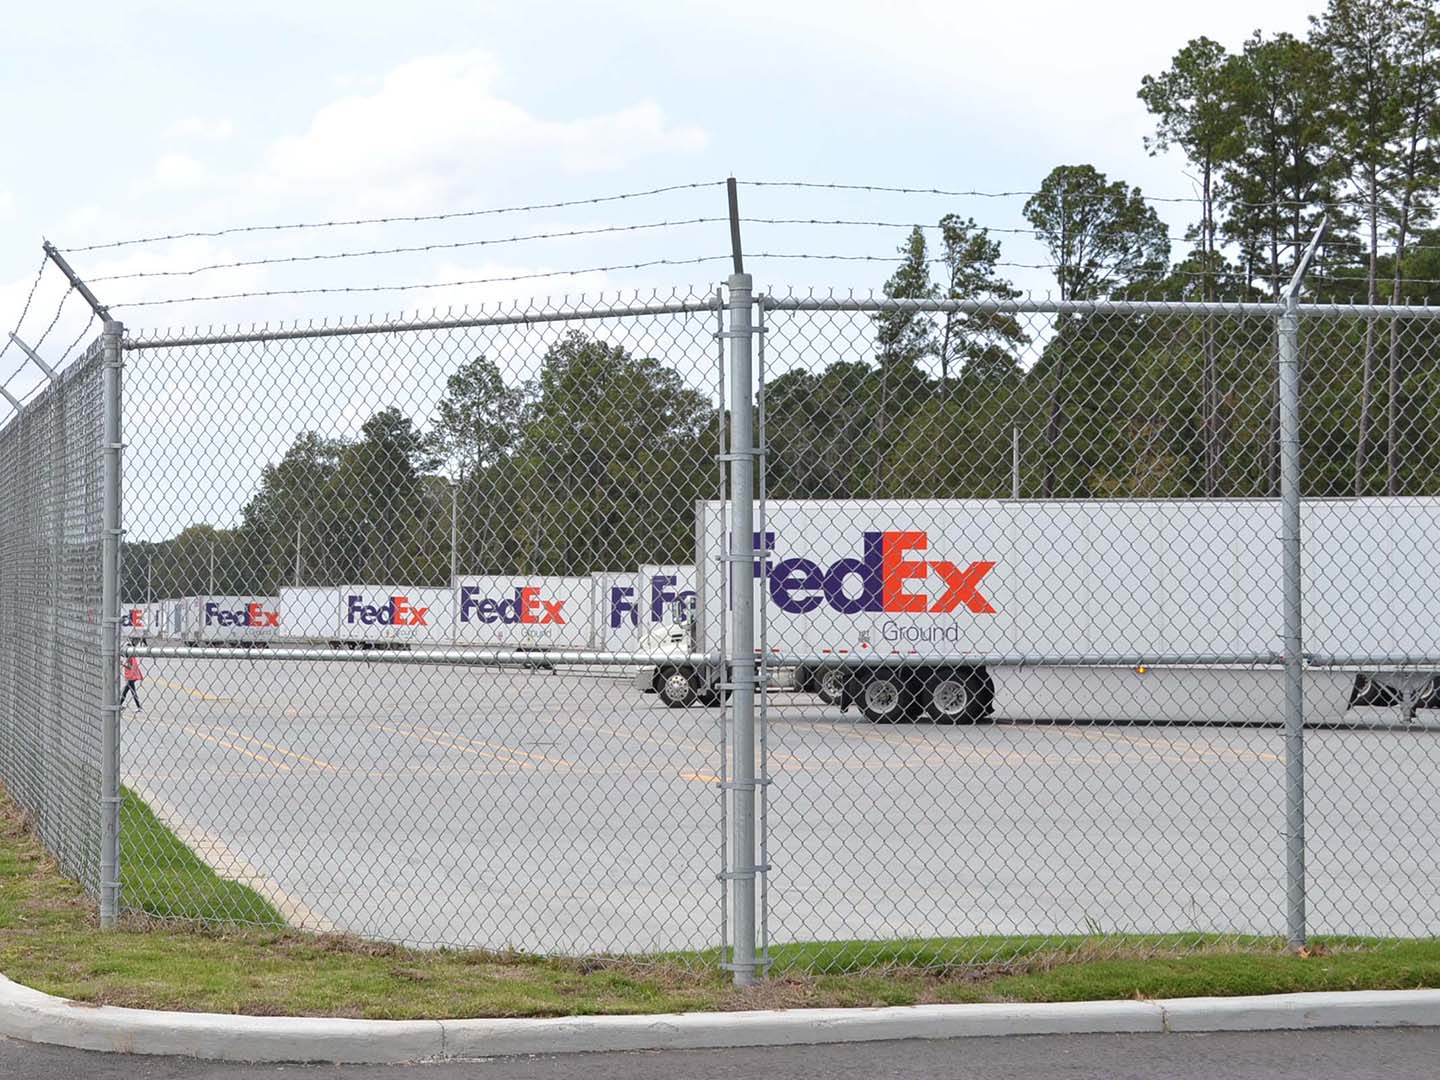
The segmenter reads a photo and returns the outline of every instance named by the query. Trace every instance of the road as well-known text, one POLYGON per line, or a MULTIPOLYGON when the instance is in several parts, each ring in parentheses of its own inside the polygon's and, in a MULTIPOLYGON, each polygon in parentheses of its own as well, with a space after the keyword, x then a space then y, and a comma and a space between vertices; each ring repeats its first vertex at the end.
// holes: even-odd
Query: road
MULTIPOLYGON (((674 710, 603 674, 254 660, 149 662, 143 713, 125 717, 123 779, 222 874, 252 882, 299 924, 410 943, 585 953, 713 946, 721 933, 722 741, 728 738, 716 709, 674 710)), ((769 932, 772 941, 1111 931, 1277 933, 1283 926, 1283 742, 1278 728, 995 723, 971 727, 873 726, 801 695, 777 696, 768 716, 769 932)), ((1324 730, 1307 735, 1309 909, 1312 932, 1428 935, 1440 931, 1440 730, 1324 730)))
POLYGON ((730 1080, 736 1078, 855 1080, 1021 1080, 1130 1080, 1251 1080, 1399 1080, 1434 1077, 1440 1056, 1440 1029, 1395 1029, 1383 1030, 1183 1035, 1077 1035, 896 1042, 743 1050, 574 1055, 415 1066, 252 1066, 86 1053, 0 1040, 0 1075, 19 1080, 251 1080, 462 1080, 730 1080))

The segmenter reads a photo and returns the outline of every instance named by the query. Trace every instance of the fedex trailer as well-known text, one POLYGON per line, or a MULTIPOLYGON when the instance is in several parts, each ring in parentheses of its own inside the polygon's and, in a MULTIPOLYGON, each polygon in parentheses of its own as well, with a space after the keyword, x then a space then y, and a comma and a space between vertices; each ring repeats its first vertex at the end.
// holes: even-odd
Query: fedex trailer
POLYGON ((130 604, 122 606, 120 618, 123 638, 128 641, 146 641, 151 637, 159 636, 154 626, 156 611, 156 605, 140 604, 130 604))
POLYGON ((279 603, 283 631, 280 638, 288 644, 320 645, 336 648, 343 646, 340 624, 340 613, 342 590, 338 587, 297 587, 285 586, 280 588, 279 603))
POLYGON ((280 636, 282 631, 279 598, 274 596, 198 596, 185 598, 182 602, 182 636, 186 643, 264 646, 280 636))
POLYGON ((592 573, 591 578, 592 631, 589 645, 598 651, 626 651, 632 647, 639 623, 635 572, 610 571, 592 573))
POLYGON ((340 639, 347 644, 370 645, 441 646, 453 641, 453 612, 451 591, 443 588, 404 586, 365 585, 343 587, 340 591, 337 613, 340 639))
POLYGON ((584 649, 590 647, 594 622, 592 577, 522 576, 465 576, 455 580, 455 643, 462 645, 584 649))
MULTIPOLYGON (((1282 715, 1280 519, 1274 500, 976 500, 972 501, 778 501, 755 510, 756 642, 772 675, 805 690, 827 677, 842 706, 856 704, 870 721, 974 722, 983 718, 1224 722, 1271 721, 1282 715)), ((1304 639, 1307 658, 1307 716, 1340 721, 1353 708, 1369 704, 1429 704, 1440 668, 1440 625, 1432 614, 1440 582, 1440 551, 1404 538, 1440 536, 1440 498, 1307 499, 1302 509, 1304 639)), ((720 558, 730 524, 726 506, 707 502, 697 511, 698 596, 689 638, 675 652, 716 653, 728 605, 726 566, 746 567, 720 558)), ((719 667, 698 670, 679 661, 643 671, 641 679, 674 707, 713 695, 719 667)))
POLYGON ((696 570, 694 566, 674 565, 646 565, 639 567, 636 578, 637 623, 641 647, 665 637, 665 629, 677 607, 681 610, 687 610, 698 593, 696 570))

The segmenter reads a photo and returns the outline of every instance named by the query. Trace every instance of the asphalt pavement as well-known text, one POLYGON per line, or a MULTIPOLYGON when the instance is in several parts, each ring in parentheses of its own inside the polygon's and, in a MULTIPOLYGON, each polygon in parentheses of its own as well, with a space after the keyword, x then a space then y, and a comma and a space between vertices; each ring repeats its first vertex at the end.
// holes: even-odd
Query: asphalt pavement
MULTIPOLYGON (((298 925, 411 943, 584 953, 710 947, 721 938, 722 794, 729 734, 717 709, 674 710, 604 673, 271 661, 158 660, 148 665, 143 712, 125 716, 123 778, 218 872, 256 885, 298 925)), ((874 726, 806 695, 774 695, 768 715, 763 819, 768 825, 767 928, 772 942, 1045 933, 1162 932, 1277 933, 1284 929, 1284 744, 1279 728, 1050 723, 874 726)), ((1317 730, 1306 733, 1307 861, 1310 932, 1426 936, 1440 931, 1440 729, 1317 730)), ((173 915, 204 916, 182 900, 173 915)))
POLYGON ((1433 1078, 1440 1069, 1440 1029, 1369 1029, 1325 1031, 1182 1035, 1072 1035, 891 1042, 738 1050, 565 1055, 412 1066, 255 1066, 62 1050, 0 1039, 0 1076, 15 1080, 275 1080, 628 1080, 727 1080, 757 1077, 775 1080, 821 1077, 831 1080, 1009 1080, 1083 1080, 1087 1078, 1163 1080, 1388 1080, 1392 1078, 1433 1078))

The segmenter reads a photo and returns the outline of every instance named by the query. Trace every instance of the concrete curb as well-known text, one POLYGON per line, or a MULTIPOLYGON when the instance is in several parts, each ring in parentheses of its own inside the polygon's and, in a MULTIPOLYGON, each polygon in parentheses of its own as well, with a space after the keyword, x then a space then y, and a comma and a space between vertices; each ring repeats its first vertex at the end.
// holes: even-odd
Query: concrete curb
POLYGON ((0 977, 0 1036, 87 1050, 183 1056, 229 1061, 382 1064, 614 1050, 697 1049, 1031 1034, 1244 1031, 1353 1027, 1440 1026, 1440 990, 1376 991, 1217 998, 1029 1004, 930 1005, 892 1008, 813 1009, 631 1016, 423 1021, 284 1018, 156 1011, 85 1005, 42 993, 0 977))

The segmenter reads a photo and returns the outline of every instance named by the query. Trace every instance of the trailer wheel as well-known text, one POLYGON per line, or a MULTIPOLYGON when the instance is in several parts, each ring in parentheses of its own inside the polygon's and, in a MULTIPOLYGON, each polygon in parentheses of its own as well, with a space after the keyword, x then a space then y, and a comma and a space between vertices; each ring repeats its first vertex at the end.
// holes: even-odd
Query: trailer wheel
POLYGON ((845 674, 843 670, 836 668, 829 668, 821 671, 813 680, 814 691, 822 703, 829 705, 836 705, 841 703, 845 680, 845 674))
POLYGON ((860 690, 859 703, 864 716, 872 723, 881 724, 899 723, 905 719, 907 688, 899 673, 882 673, 866 679, 860 690))
POLYGON ((678 709, 689 708, 699 699, 700 689, 694 672, 684 668, 664 667, 656 675, 655 690, 668 707, 678 709))
POLYGON ((930 673, 926 680, 923 695, 923 702, 928 719, 937 724, 968 724, 978 722, 988 715, 994 690, 983 672, 968 668, 944 668, 930 673))

